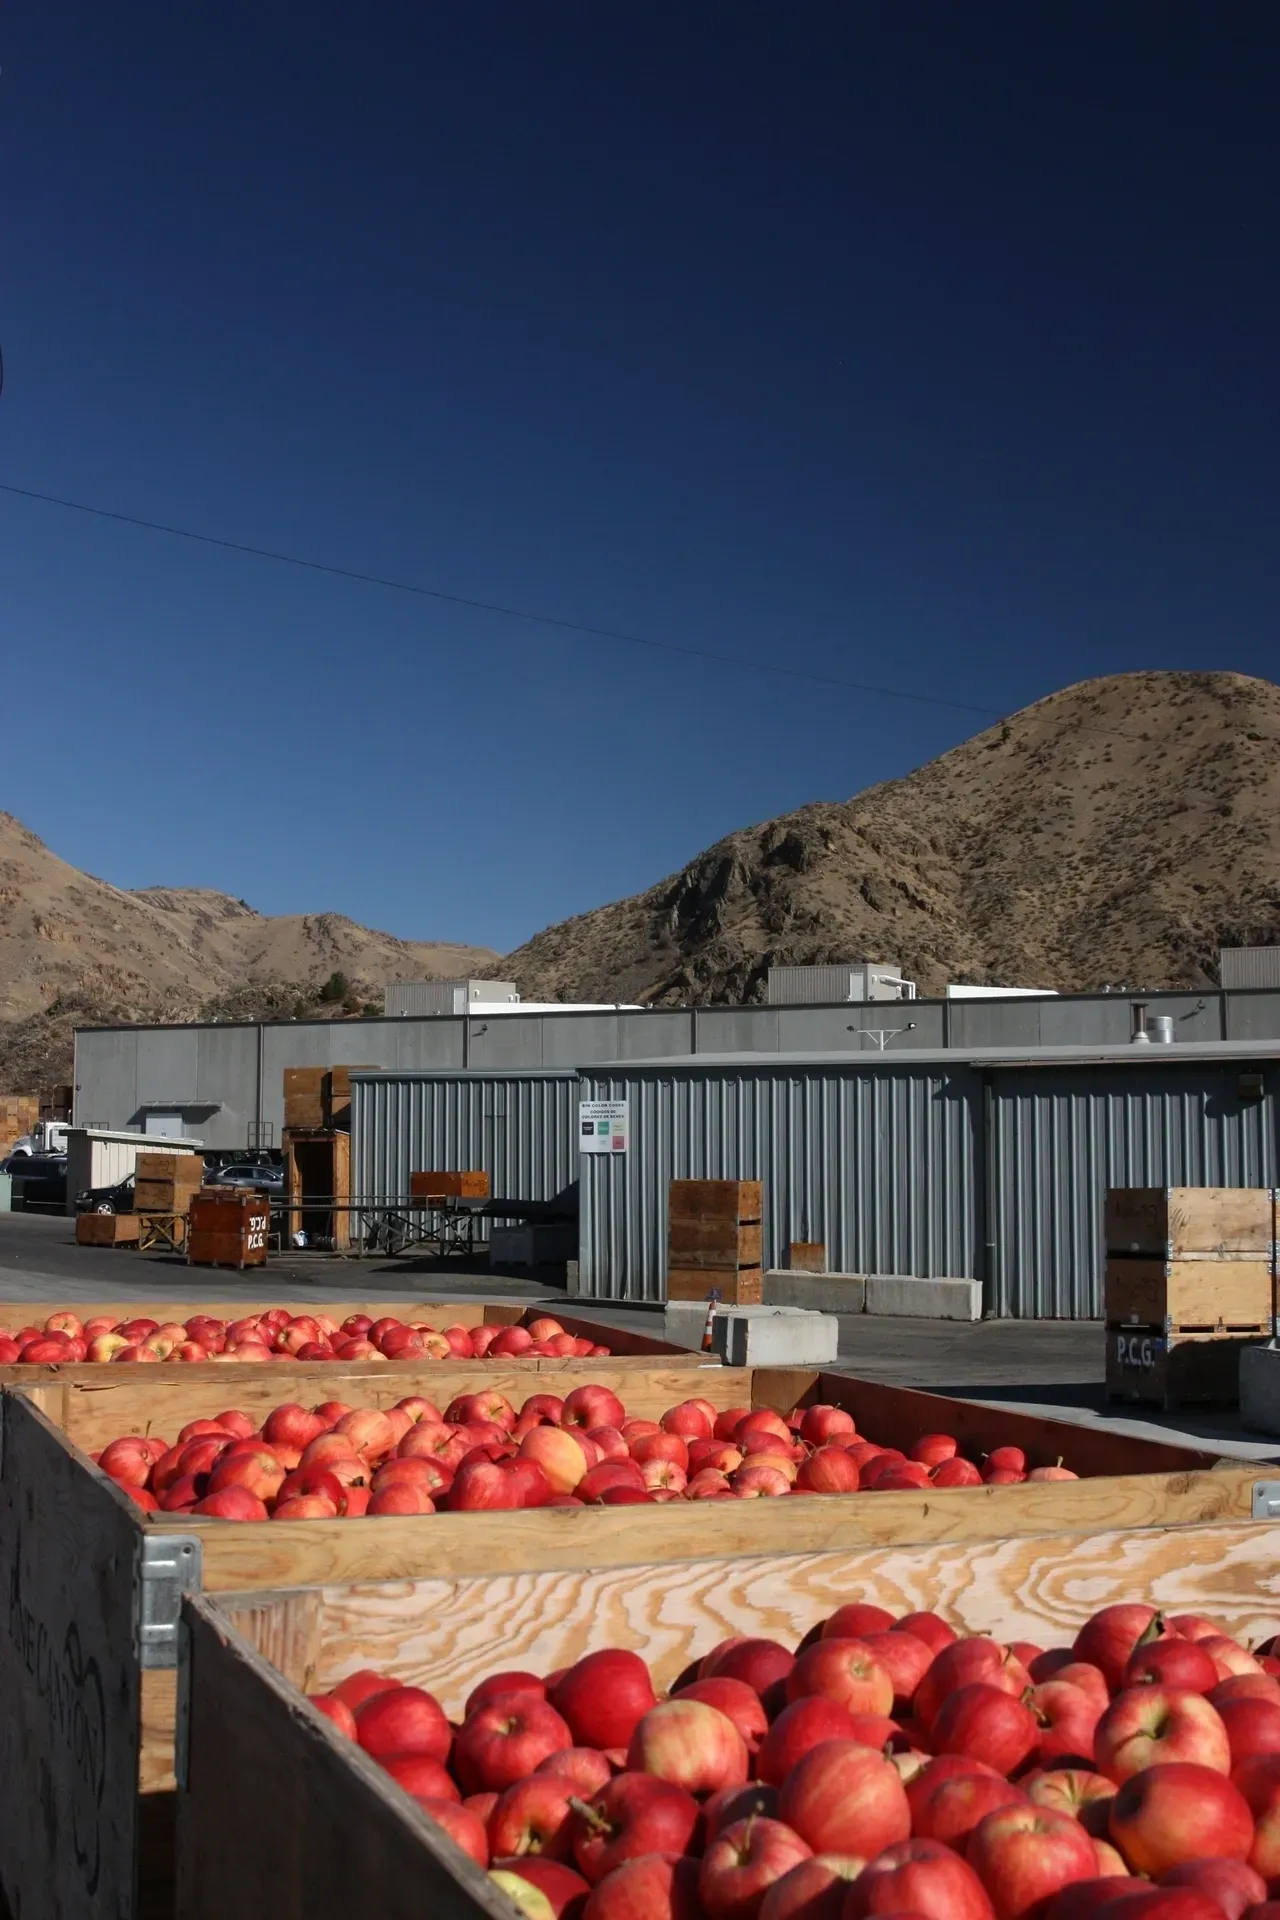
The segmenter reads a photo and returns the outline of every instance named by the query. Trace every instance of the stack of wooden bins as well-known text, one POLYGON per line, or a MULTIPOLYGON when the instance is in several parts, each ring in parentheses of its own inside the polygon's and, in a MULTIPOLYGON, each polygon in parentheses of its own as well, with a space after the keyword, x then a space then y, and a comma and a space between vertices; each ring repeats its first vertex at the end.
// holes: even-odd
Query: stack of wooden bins
MULTIPOLYGON (((201 1819, 199 1864, 208 1887, 184 1890, 180 1913, 230 1914, 337 1912, 334 1899, 272 1899, 280 1873, 321 1874, 334 1846, 372 1855, 354 1820, 333 1817, 334 1750, 311 1746, 311 1715, 294 1690, 324 1687, 351 1666, 377 1665, 440 1685, 456 1707, 468 1672, 554 1659, 611 1641, 639 1647, 669 1681, 690 1649, 735 1630, 754 1608, 768 1633, 808 1628, 813 1606, 873 1590, 860 1569, 868 1552, 896 1606, 952 1602, 977 1623, 996 1594, 1024 1613, 1056 1612, 1059 1625, 1141 1585, 1148 1541, 1103 1552, 1083 1535, 1149 1527, 1151 1552, 1184 1574, 1161 1598, 1218 1613, 1228 1590, 1179 1527, 1247 1518, 1263 1468, 1201 1452, 808 1370, 704 1368, 692 1354, 617 1360, 434 1365, 94 1368, 5 1396, 0 1488, 0 1579, 9 1627, 0 1639, 0 1883, 22 1920, 171 1915, 174 1761, 201 1819), (172 1438, 185 1423, 237 1405, 258 1420, 281 1401, 377 1404, 492 1388, 517 1404, 531 1391, 563 1393, 586 1378, 601 1382, 643 1419, 695 1394, 717 1408, 841 1402, 865 1433, 906 1449, 924 1431, 951 1431, 974 1456, 1002 1443, 1022 1446, 1036 1465, 1064 1458, 1080 1481, 849 1496, 250 1524, 144 1512, 88 1458, 109 1439, 130 1431, 172 1438), (238 1595, 236 1621, 260 1620, 260 1645, 286 1677, 215 1672, 200 1633, 183 1706, 178 1691, 178 1599, 181 1591, 238 1595), (268 1719, 286 1699, 304 1747, 277 1751, 268 1719), (218 1807, 234 1792, 242 1815, 221 1829, 221 1860, 205 1858, 218 1807), (262 1876, 260 1891, 240 1898, 247 1859, 262 1876), (304 1785, 292 1771, 305 1758, 316 1764, 304 1785), (283 1589, 314 1590, 274 1608, 283 1589), (258 1852, 269 1829, 274 1860, 258 1852), (207 1698, 225 1684, 222 1709, 207 1698)), ((420 1883, 387 1891, 381 1867, 370 1864, 370 1886, 344 1910, 387 1917, 471 1910, 425 1897, 420 1883)), ((372 1781, 420 1848, 432 1849, 409 1805, 351 1749, 353 1809, 372 1781)), ((1260 1528, 1266 1577, 1272 1578, 1276 1529, 1260 1528)), ((1248 1537, 1232 1568, 1254 1567, 1248 1537)), ((340 1864, 331 1887, 350 1884, 340 1864)))
POLYGON ((205 1162, 200 1154, 189 1152, 139 1152, 135 1166, 134 1211, 139 1219, 139 1246, 144 1249, 160 1246, 176 1249, 184 1243, 186 1220, 192 1198, 201 1191, 205 1162))
POLYGON ((326 1127, 325 1084, 331 1069, 320 1067, 290 1067, 283 1070, 284 1127, 286 1131, 320 1131, 326 1127))
POLYGON ((714 1290, 723 1304, 749 1305, 762 1303, 762 1184, 757 1180, 677 1180, 669 1184, 667 1296, 673 1300, 706 1300, 714 1290))
POLYGON ((188 1210, 187 1245, 188 1264, 241 1269, 266 1264, 270 1222, 270 1203, 264 1196, 241 1189, 213 1187, 193 1196, 188 1210))
POLYGON ((1235 1522, 1198 1527, 1188 1554, 1185 1532, 1115 1530, 1084 1538, 1054 1533, 1008 1540, 942 1540, 877 1550, 823 1542, 815 1552, 787 1554, 771 1541, 749 1560, 721 1551, 711 1531, 674 1586, 671 1566, 659 1560, 608 1570, 510 1572, 497 1568, 474 1577, 443 1570, 398 1585, 317 1586, 289 1594, 193 1597, 183 1603, 186 1714, 177 1824, 178 1910, 185 1920, 223 1920, 237 1914, 377 1915, 379 1920, 513 1920, 514 1910, 483 1873, 382 1769, 305 1700, 363 1666, 432 1691, 456 1721, 473 1686, 503 1666, 545 1674, 607 1646, 631 1648, 650 1663, 657 1688, 669 1688, 687 1665, 729 1636, 768 1636, 791 1646, 850 1596, 891 1611, 938 1610, 957 1631, 1064 1647, 1096 1609, 1147 1597, 1170 1610, 1205 1613, 1248 1641, 1280 1628, 1274 1570, 1280 1550, 1280 1525, 1235 1522), (270 1793, 246 1793, 245 1781, 270 1781, 270 1793))
POLYGON ((418 1200, 437 1200, 453 1198, 488 1199, 490 1192, 490 1176, 485 1170, 421 1171, 410 1172, 410 1196, 418 1200))
POLYGON ((350 1075, 352 1071, 367 1070, 359 1067, 339 1066, 331 1068, 324 1078, 322 1089, 324 1105, 324 1125, 331 1129, 349 1130, 351 1118, 350 1075))
POLYGON ((1179 1188, 1111 1189, 1105 1207, 1106 1259, 1105 1273, 1106 1379, 1108 1398, 1155 1403, 1167 1410, 1190 1401, 1237 1402, 1240 1349, 1270 1336, 1274 1314, 1275 1196, 1270 1189, 1179 1188))

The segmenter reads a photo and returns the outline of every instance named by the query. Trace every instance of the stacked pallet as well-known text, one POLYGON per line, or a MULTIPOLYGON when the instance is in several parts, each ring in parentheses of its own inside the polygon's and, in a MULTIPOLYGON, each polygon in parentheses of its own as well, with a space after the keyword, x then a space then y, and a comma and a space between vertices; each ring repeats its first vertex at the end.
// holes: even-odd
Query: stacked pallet
POLYGON ((40 1117, 40 1098, 34 1094, 0 1095, 0 1157, 6 1156, 18 1140, 33 1130, 40 1117))
POLYGON ((1153 1402, 1167 1409, 1192 1400, 1231 1404, 1237 1400, 1240 1349, 1270 1336, 1274 1310, 1275 1197, 1270 1189, 1182 1188, 1116 1189, 1107 1194, 1105 1214, 1106 1258, 1104 1287, 1107 1397, 1153 1402))
POLYGON ((669 1184, 667 1297, 672 1300, 707 1299, 714 1291, 725 1305, 749 1305, 762 1303, 762 1184, 752 1180, 672 1180, 669 1184))
POLYGON ((487 1199, 490 1194, 489 1174, 483 1170, 449 1170, 439 1171, 423 1170, 410 1173, 410 1193, 412 1198, 422 1200, 436 1200, 452 1198, 487 1199))

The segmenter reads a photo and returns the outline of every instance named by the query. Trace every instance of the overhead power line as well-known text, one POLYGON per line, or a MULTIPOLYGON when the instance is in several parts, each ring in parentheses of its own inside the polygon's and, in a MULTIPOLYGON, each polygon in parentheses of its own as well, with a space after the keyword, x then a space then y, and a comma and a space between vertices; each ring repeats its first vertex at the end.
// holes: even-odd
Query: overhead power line
POLYGON ((778 665, 667 640, 578 622, 554 615, 468 597, 439 589, 254 545, 2 482, 0 492, 73 512, 311 572, 584 636, 781 678, 978 715, 985 720, 1001 718, 999 710, 934 695, 851 680, 795 667, 778 665))

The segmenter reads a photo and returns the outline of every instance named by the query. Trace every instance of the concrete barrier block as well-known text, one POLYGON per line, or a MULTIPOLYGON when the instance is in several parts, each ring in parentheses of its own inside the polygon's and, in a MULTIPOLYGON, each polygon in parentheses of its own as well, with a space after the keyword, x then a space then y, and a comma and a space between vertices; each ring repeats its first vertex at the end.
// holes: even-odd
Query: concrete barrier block
MULTIPOLYGON (((700 1348, 706 1321, 707 1302, 672 1301, 666 1304, 664 1311, 664 1338, 690 1348, 700 1348)), ((717 1306, 714 1326, 718 1327, 727 1316, 733 1315, 743 1319, 774 1317, 783 1312, 794 1313, 797 1309, 768 1305, 717 1306)))
POLYGON ((1274 1436, 1280 1435, 1280 1348, 1273 1346, 1245 1347, 1240 1353, 1239 1374, 1240 1414, 1242 1426, 1247 1430, 1274 1436))
POLYGON ((865 1309, 866 1281, 864 1275, 832 1274, 813 1275, 794 1270, 767 1270, 762 1277, 766 1305, 814 1311, 831 1314, 861 1314, 865 1309))
POLYGON ((717 1314, 714 1330, 717 1350, 728 1366, 820 1366, 836 1361, 838 1348, 838 1323, 835 1316, 790 1310, 747 1316, 732 1308, 723 1315, 717 1314))
POLYGON ((982 1287, 979 1281, 953 1278, 927 1279, 908 1276, 867 1275, 865 1312, 887 1316, 920 1317, 969 1321, 982 1319, 982 1287))

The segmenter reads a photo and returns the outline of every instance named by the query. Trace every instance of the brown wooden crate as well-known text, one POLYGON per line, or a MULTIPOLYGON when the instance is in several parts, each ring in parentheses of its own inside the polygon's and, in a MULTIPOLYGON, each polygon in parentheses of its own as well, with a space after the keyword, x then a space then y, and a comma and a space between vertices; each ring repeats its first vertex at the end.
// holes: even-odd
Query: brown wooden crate
POLYGON ((762 1185, 759 1181, 737 1180, 672 1180, 669 1184, 668 1219, 706 1220, 727 1219, 743 1222, 759 1222, 762 1218, 762 1185))
POLYGON ((1273 1197, 1270 1189, 1180 1187, 1108 1190, 1105 1205, 1105 1245, 1109 1254, 1154 1256, 1162 1259, 1195 1258, 1239 1259, 1250 1256, 1269 1259, 1275 1231, 1273 1197))
POLYGON ((186 1212, 193 1195, 201 1189, 160 1181, 135 1181, 134 1194, 134 1210, 142 1212, 186 1212))
POLYGON ((676 1219, 669 1224, 668 1249, 670 1263, 675 1266, 758 1266, 761 1262, 761 1228, 757 1225, 739 1225, 732 1221, 695 1221, 676 1219))
POLYGON ((1104 1289, 1105 1317, 1108 1322, 1153 1325, 1169 1322, 1180 1329, 1254 1328, 1271 1323, 1273 1284, 1269 1262, 1260 1259, 1251 1261, 1162 1260, 1110 1257, 1106 1262, 1104 1289))
POLYGON ((139 1237, 138 1222, 134 1214, 111 1214, 83 1213, 76 1217, 76 1244, 92 1246, 111 1246, 134 1243, 139 1237))
POLYGON ((817 1274, 825 1274, 827 1270, 827 1253, 825 1243, 790 1242, 787 1263, 789 1271, 817 1274))
POLYGON ((391 1587, 326 1588, 268 1597, 195 1598, 183 1604, 189 1639, 190 1782, 178 1805, 179 1907, 186 1920, 215 1920, 248 1911, 331 1915, 376 1910, 380 1920, 413 1920, 426 1911, 448 1920, 489 1920, 490 1886, 461 1852, 442 1859, 438 1829, 304 1698, 365 1665, 431 1691, 455 1718, 473 1687, 503 1663, 545 1673, 607 1646, 634 1649, 650 1663, 659 1690, 727 1635, 778 1637, 791 1646, 852 1593, 891 1612, 937 1611, 960 1632, 1067 1647, 1094 1609, 1149 1596, 1164 1606, 1206 1613, 1247 1641, 1272 1633, 1280 1622, 1273 1582, 1280 1527, 1237 1524, 1198 1529, 1191 1550, 1180 1532, 1109 1532, 1079 1540, 1051 1534, 1010 1541, 944 1541, 883 1551, 830 1550, 738 1560, 707 1553, 683 1569, 676 1589, 662 1560, 627 1568, 463 1579, 442 1576, 391 1587), (256 1775, 281 1783, 280 1796, 243 1796, 241 1782, 256 1775), (309 1835, 304 1848, 280 1847, 280 1818, 309 1835), (301 1796, 317 1781, 317 1818, 301 1796))
POLYGON ((326 1123, 326 1110, 324 1101, 319 1095, 298 1094, 286 1096, 284 1103, 284 1127, 290 1131, 322 1130, 326 1123))
POLYGON ((762 1305, 762 1272, 760 1268, 669 1267, 667 1277, 667 1298, 674 1300, 706 1300, 714 1288, 723 1304, 746 1305, 762 1305))
POLYGON ((150 1151, 137 1153, 135 1164, 135 1180, 142 1182, 161 1182, 199 1187, 203 1178, 204 1164, 202 1155, 192 1152, 178 1152, 168 1153, 150 1151))
POLYGON ((490 1196, 490 1176, 485 1170, 419 1170, 410 1172, 410 1195, 415 1198, 443 1198, 458 1197, 484 1199, 490 1196))

